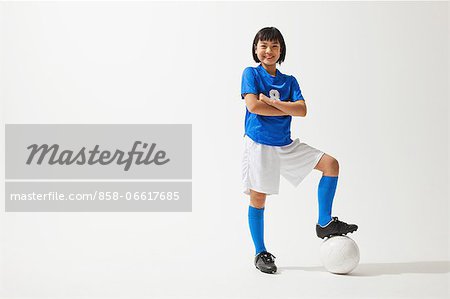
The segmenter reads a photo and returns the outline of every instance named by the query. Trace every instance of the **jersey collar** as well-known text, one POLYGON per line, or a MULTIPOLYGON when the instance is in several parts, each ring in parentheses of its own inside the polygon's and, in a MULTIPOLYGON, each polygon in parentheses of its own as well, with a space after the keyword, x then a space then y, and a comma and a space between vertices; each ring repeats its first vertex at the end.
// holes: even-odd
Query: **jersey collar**
POLYGON ((274 79, 279 78, 280 74, 281 74, 279 70, 277 68, 276 70, 276 74, 277 75, 273 76, 267 72, 263 66, 261 65, 263 64, 259 64, 258 68, 260 71, 260 73, 267 77, 274 79))

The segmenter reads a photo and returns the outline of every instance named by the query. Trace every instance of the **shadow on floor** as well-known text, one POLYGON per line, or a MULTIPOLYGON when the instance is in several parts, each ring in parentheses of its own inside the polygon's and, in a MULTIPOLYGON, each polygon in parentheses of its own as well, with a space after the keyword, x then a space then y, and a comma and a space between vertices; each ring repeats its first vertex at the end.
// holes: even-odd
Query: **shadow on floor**
MULTIPOLYGON (((377 263, 359 264, 354 271, 346 276, 362 276, 364 277, 371 276, 417 273, 418 274, 431 274, 450 273, 450 261, 424 261, 422 262, 391 263, 377 263)), ((299 267, 287 266, 285 267, 278 267, 279 272, 294 270, 308 271, 313 272, 326 272, 325 268, 320 266, 316 267, 299 267)))

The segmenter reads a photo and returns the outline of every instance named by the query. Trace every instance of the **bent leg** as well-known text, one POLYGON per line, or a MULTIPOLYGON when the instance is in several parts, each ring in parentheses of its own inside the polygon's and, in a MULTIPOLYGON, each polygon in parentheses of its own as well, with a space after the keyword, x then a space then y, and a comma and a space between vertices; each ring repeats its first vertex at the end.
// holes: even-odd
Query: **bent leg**
POLYGON ((337 185, 339 170, 339 165, 337 160, 331 156, 325 154, 321 159, 315 168, 316 169, 322 171, 323 175, 319 183, 318 188, 318 201, 319 209, 318 224, 321 226, 325 226, 333 219, 331 218, 333 201, 337 185))
POLYGON ((317 165, 313 168, 322 172, 324 176, 338 176, 339 174, 339 164, 337 160, 333 157, 327 154, 324 154, 321 158, 317 165))

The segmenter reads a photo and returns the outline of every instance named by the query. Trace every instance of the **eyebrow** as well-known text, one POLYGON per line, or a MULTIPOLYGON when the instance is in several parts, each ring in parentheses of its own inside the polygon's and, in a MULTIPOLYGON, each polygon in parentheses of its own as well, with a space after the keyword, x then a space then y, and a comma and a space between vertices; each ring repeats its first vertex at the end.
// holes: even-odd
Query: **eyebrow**
MULTIPOLYGON (((262 44, 268 44, 268 42, 266 41, 261 41, 262 44)), ((272 44, 276 44, 278 45, 281 43, 277 42, 272 42, 272 44)))

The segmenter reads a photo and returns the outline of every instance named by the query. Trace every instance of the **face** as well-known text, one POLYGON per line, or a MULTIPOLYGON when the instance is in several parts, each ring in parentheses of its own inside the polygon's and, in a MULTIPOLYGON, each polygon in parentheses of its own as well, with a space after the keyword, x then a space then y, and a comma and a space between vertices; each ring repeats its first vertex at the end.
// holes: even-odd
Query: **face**
POLYGON ((266 65, 275 65, 279 58, 280 58, 281 52, 281 47, 279 42, 277 41, 263 41, 259 40, 256 48, 255 52, 258 58, 261 62, 262 63, 266 65))

